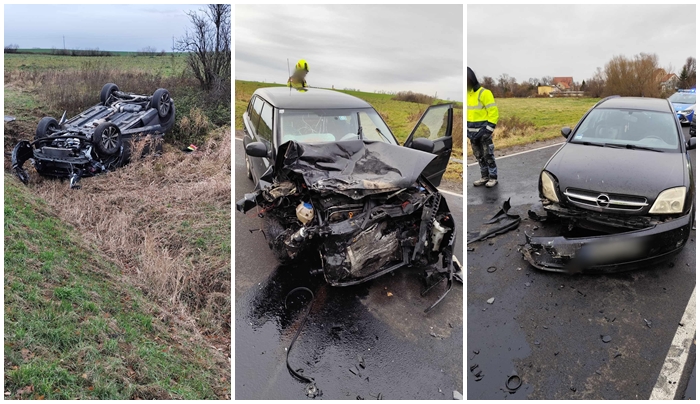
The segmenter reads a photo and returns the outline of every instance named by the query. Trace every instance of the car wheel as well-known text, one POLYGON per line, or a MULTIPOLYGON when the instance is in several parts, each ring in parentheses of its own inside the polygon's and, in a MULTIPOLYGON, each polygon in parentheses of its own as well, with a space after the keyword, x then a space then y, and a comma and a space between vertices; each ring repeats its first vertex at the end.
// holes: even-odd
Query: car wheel
POLYGON ((35 135, 35 140, 36 140, 48 137, 52 132, 59 129, 59 125, 56 119, 52 117, 43 117, 40 121, 37 127, 35 135))
POLYGON ((175 123, 175 108, 174 104, 171 103, 170 108, 169 116, 168 116, 164 118, 160 118, 160 123, 163 130, 162 132, 165 133, 169 132, 173 127, 175 123))
POLYGON ((162 118, 167 118, 171 108, 171 99, 168 90, 160 88, 155 91, 151 99, 150 106, 152 108, 156 108, 159 116, 162 118))
POLYGON ((248 156, 247 155, 245 156, 246 172, 248 179, 253 180, 253 177, 251 168, 251 164, 248 156))
POLYGON ((108 122, 104 122, 97 127, 93 133, 92 140, 99 153, 106 156, 111 156, 118 153, 122 146, 122 140, 120 131, 118 127, 112 123, 108 122))
POLYGON ((100 94, 100 103, 104 105, 106 105, 106 103, 113 92, 118 91, 119 91, 119 89, 116 84, 110 83, 106 83, 103 87, 100 94))

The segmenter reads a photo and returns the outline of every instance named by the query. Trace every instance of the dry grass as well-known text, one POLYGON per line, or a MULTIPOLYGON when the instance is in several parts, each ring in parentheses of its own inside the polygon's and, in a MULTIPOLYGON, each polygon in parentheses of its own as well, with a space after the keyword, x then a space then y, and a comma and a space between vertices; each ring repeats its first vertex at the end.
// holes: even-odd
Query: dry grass
POLYGON ((70 190, 66 183, 42 179, 37 175, 32 176, 36 182, 36 192, 54 208, 61 219, 75 226, 85 238, 99 246, 102 252, 115 261, 150 298, 176 315, 187 314, 192 317, 205 335, 226 336, 230 333, 231 304, 230 299, 231 270, 230 263, 231 155, 230 150, 231 134, 228 128, 211 137, 196 153, 185 154, 175 149, 168 150, 161 156, 144 156, 117 170, 94 178, 83 179, 81 191, 70 190))

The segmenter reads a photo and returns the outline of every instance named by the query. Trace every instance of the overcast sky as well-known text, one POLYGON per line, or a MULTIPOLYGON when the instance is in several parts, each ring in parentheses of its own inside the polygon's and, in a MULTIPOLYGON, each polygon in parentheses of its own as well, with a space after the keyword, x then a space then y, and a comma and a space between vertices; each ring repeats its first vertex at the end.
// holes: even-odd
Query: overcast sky
POLYGON ((292 68, 299 58, 307 59, 310 70, 307 79, 310 86, 360 89, 364 91, 396 91, 409 90, 456 100, 463 99, 463 10, 461 5, 395 6, 357 5, 328 6, 321 5, 236 5, 235 10, 235 79, 287 83, 287 57, 292 68))
POLYGON ((186 11, 200 9, 203 5, 4 5, 4 45, 16 44, 23 48, 63 48, 63 38, 65 34, 66 49, 96 49, 114 51, 135 51, 148 47, 169 51, 172 49, 172 36, 177 41, 189 27, 186 11))
POLYGON ((544 76, 573 76, 574 81, 580 82, 591 77, 597 67, 603 68, 614 55, 624 55, 629 58, 641 52, 658 54, 660 67, 667 68, 671 63, 678 75, 688 56, 696 57, 696 42, 695 5, 564 5, 532 5, 528 6, 512 5, 467 5, 467 63, 475 72, 480 80, 484 75, 496 78, 505 73, 521 82, 532 77, 540 78, 544 76))

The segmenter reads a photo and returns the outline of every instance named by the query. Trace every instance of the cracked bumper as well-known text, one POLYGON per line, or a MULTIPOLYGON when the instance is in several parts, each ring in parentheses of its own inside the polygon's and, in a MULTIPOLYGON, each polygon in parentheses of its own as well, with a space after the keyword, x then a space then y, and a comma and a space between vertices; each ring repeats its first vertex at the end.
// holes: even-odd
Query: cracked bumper
POLYGON ((620 272, 635 269, 665 261, 680 251, 688 240, 692 225, 692 214, 690 214, 642 229, 609 235, 579 238, 553 237, 531 237, 526 235, 526 245, 520 248, 524 258, 535 268, 547 271, 576 273, 585 272, 595 273, 620 272))

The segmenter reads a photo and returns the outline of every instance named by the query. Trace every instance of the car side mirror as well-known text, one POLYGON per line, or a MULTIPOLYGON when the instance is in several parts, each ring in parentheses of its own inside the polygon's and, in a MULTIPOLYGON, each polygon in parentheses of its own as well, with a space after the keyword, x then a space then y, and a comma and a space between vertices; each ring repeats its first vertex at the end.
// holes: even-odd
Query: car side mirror
POLYGON ((246 145, 245 151, 247 155, 254 157, 267 157, 268 153, 267 147, 264 143, 260 142, 253 142, 246 145))
POLYGON ((563 127, 561 130, 561 133, 564 138, 568 138, 571 133, 571 128, 567 127, 563 127))
POLYGON ((425 138, 415 138, 411 144, 411 148, 422 151, 430 153, 432 153, 434 149, 434 144, 432 140, 425 138))
POLYGON ((696 147, 696 138, 693 137, 689 139, 686 144, 686 148, 689 150, 694 150, 696 147))

